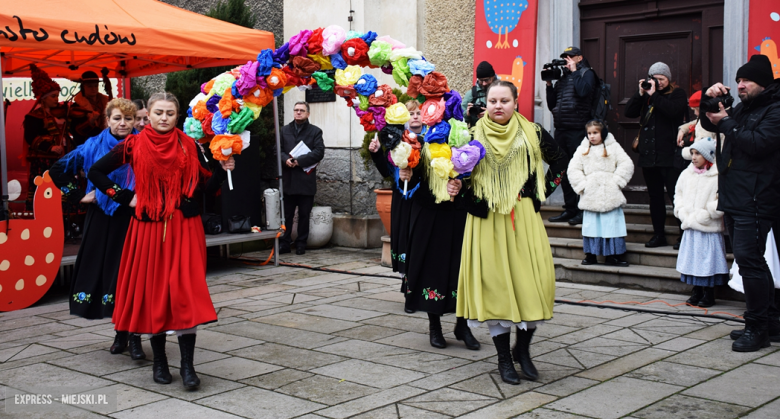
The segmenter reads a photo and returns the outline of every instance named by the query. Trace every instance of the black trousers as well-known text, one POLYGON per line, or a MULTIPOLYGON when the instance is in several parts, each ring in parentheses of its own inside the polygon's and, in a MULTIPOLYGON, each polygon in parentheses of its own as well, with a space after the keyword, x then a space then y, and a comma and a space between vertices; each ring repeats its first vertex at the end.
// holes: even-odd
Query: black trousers
MULTIPOLYGON (((556 129, 554 138, 561 149, 565 150, 567 163, 571 160, 578 147, 586 136, 587 132, 583 124, 582 130, 562 129, 556 129)), ((579 195, 573 189, 568 179, 568 176, 564 176, 561 185, 564 197, 564 210, 577 212, 580 211, 578 207, 579 195)))
POLYGON ((650 200, 650 212, 654 233, 655 235, 665 237, 664 229, 666 217, 666 204, 664 196, 664 188, 672 203, 674 202, 675 186, 681 171, 673 167, 643 167, 642 169, 650 200))
POLYGON ((284 194, 284 204, 285 222, 288 227, 284 234, 280 239, 280 248, 291 248, 291 243, 292 225, 296 206, 298 209, 298 220, 297 237, 295 242, 296 248, 303 248, 305 249, 309 233, 309 225, 310 215, 314 202, 314 195, 292 195, 284 194))
POLYGON ((744 316, 747 325, 766 325, 771 311, 776 317, 778 307, 775 301, 775 292, 774 283, 771 273, 764 257, 766 246, 767 236, 773 224, 771 220, 760 219, 754 216, 741 216, 725 214, 725 222, 732 244, 735 260, 739 267, 739 272, 742 277, 746 301, 746 310, 744 316))

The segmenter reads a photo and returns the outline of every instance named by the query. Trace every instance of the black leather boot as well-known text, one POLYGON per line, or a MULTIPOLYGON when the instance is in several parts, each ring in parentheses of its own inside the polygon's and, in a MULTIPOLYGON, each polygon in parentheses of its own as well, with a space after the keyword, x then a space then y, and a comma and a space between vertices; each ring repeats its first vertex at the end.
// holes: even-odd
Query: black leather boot
POLYGON ((524 375, 530 380, 535 381, 538 377, 538 372, 533 363, 532 362, 529 349, 532 338, 536 328, 526 330, 522 330, 517 326, 516 346, 513 349, 512 355, 515 361, 519 364, 524 375))
POLYGON ((512 356, 510 350, 510 333, 505 333, 492 338, 498 354, 498 370, 503 381, 514 386, 520 384, 520 378, 516 371, 512 360, 512 356))
POLYGON ((447 344, 443 336, 439 314, 428 313, 429 321, 429 326, 430 342, 431 346, 438 348, 446 348, 447 344))
POLYGON ((699 286, 694 286, 692 290, 692 292, 691 297, 685 302, 693 306, 698 306, 700 301, 704 296, 704 292, 703 287, 699 286))
POLYGON ((585 255, 585 259, 582 260, 581 264, 584 265, 593 265, 598 263, 597 258, 595 254, 586 253, 585 255))
POLYGON ((665 236, 661 236, 655 235, 645 244, 645 247, 650 248, 655 248, 659 247, 666 246, 668 245, 665 236))
POLYGON ((128 339, 128 332, 116 331, 115 339, 110 349, 110 354, 120 354, 124 352, 127 347, 128 339))
POLYGON ((754 321, 750 321, 746 320, 746 326, 743 334, 736 340, 732 343, 732 350, 736 352, 754 352, 770 346, 770 343, 767 331, 767 324, 759 324, 754 321))
POLYGON ((568 220, 568 224, 573 226, 576 225, 582 224, 583 220, 583 212, 581 211, 579 212, 578 212, 576 216, 568 220))
POLYGON ((165 352, 166 336, 165 334, 151 336, 150 341, 153 352, 153 378, 155 382, 162 384, 170 384, 172 381, 172 377, 168 367, 167 357, 165 352))
POLYGON ((566 222, 573 218, 577 215, 577 211, 575 211, 565 210, 565 211, 560 214, 561 215, 550 217, 548 220, 551 222, 566 222))
POLYGON ((196 334, 192 333, 193 334, 186 334, 178 337, 179 345, 181 356, 181 367, 180 372, 184 387, 189 390, 197 389, 200 384, 200 380, 196 374, 193 363, 196 337, 196 334))
MULTIPOLYGON (((780 343, 780 319, 770 319, 767 331, 769 338, 769 342, 780 343)), ((730 338, 733 340, 736 340, 744 334, 744 329, 733 330, 730 334, 730 338)))
POLYGON ((621 259, 619 255, 610 255, 605 257, 605 264, 609 266, 625 267, 629 267, 629 263, 622 259, 621 259))
POLYGON ((466 320, 466 319, 460 317, 456 317, 456 326, 454 332, 456 339, 464 341, 466 348, 470 350, 476 350, 480 349, 480 344, 471 332, 466 320))
POLYGON ((698 307, 707 308, 711 307, 715 305, 714 287, 700 287, 703 288, 703 298, 698 302, 698 307))
POLYGON ((143 348, 141 343, 141 339, 140 335, 134 334, 130 334, 128 339, 129 345, 129 349, 130 355, 133 360, 141 360, 146 359, 146 355, 143 350, 143 348))

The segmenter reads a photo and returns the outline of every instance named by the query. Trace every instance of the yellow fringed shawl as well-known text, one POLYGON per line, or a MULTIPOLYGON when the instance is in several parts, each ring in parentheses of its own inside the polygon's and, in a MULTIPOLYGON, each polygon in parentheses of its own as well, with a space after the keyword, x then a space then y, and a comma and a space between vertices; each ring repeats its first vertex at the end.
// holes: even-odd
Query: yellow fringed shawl
POLYGON ((439 177, 436 173, 434 168, 431 163, 432 158, 429 143, 424 143, 422 149, 422 161, 421 163, 425 169, 425 176, 431 193, 434 197, 437 204, 445 201, 449 202, 451 197, 447 191, 447 184, 449 180, 439 177))
POLYGON ((543 160, 539 140, 540 128, 516 112, 506 125, 501 125, 487 118, 482 118, 478 121, 474 130, 475 139, 485 147, 486 153, 484 160, 477 164, 472 173, 472 186, 476 197, 487 201, 490 209, 501 214, 509 214, 513 209, 521 190, 532 174, 536 174, 536 188, 539 201, 545 201, 545 182, 543 160))

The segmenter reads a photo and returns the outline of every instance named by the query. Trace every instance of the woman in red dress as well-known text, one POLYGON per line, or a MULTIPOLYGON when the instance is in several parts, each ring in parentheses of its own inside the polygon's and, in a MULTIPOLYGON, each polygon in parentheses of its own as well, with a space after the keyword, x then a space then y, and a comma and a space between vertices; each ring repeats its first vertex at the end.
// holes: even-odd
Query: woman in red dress
POLYGON ((150 124, 137 135, 131 135, 90 168, 88 176, 95 186, 118 203, 136 208, 125 240, 117 285, 115 310, 112 317, 117 330, 153 335, 150 340, 154 355, 153 380, 165 385, 172 381, 165 353, 166 334, 177 333, 181 355, 181 376, 186 389, 196 389, 200 383, 193 366, 193 356, 197 326, 218 320, 206 284, 206 246, 197 193, 215 194, 226 176, 225 170, 234 169, 233 159, 221 163, 222 169, 210 174, 205 158, 194 140, 175 127, 180 112, 177 99, 168 92, 152 95, 148 102, 150 124), (107 176, 126 162, 132 167, 136 178, 135 191, 123 189, 107 176))

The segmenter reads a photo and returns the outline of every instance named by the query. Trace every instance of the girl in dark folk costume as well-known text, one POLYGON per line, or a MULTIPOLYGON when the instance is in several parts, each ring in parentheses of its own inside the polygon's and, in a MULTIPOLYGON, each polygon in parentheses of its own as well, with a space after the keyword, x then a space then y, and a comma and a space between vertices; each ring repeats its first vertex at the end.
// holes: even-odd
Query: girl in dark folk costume
POLYGON ((466 223, 458 286, 457 315, 466 318, 472 327, 487 322, 498 354, 498 367, 502 380, 510 384, 519 384, 520 380, 512 362, 513 355, 528 379, 534 380, 539 376, 530 358, 529 345, 537 324, 552 318, 555 289, 555 275, 551 249, 539 211, 541 204, 560 182, 567 166, 563 153, 549 134, 538 125, 530 122, 517 112, 517 88, 509 82, 496 80, 487 90, 487 115, 479 120, 474 130, 474 138, 486 148, 486 156, 473 170, 465 195, 465 203, 469 212, 466 223), (510 354, 510 334, 512 324, 517 327, 517 343, 510 354), (543 161, 551 165, 545 176, 543 161))
MULTIPOLYGON (((101 319, 105 317, 112 317, 116 299, 116 286, 124 242, 133 210, 129 207, 120 205, 103 193, 96 190, 92 182, 87 182, 86 195, 81 202, 89 202, 82 241, 76 262, 71 286, 70 313, 88 319, 101 319)), ((132 129, 137 107, 127 99, 116 99, 108 103, 106 110, 107 128, 97 136, 93 137, 55 163, 50 170, 50 175, 65 196, 77 201, 83 194, 76 183, 76 175, 84 176, 96 162, 132 133, 137 133, 132 129)), ((109 178, 123 189, 132 190, 136 184, 132 170, 127 164, 112 172, 109 178)), ((122 353, 128 346, 128 332, 118 328, 114 342, 110 349, 112 354, 122 353)), ((145 359, 139 335, 129 335, 130 354, 133 360, 145 359)))
MULTIPOLYGON (((388 158, 388 150, 383 150, 376 136, 369 145, 372 159, 377 169, 383 177, 393 176, 394 180, 391 208, 391 255, 393 271, 399 273, 403 278, 406 274, 406 263, 410 214, 415 193, 418 189, 418 185, 408 185, 405 197, 403 193, 403 183, 399 177, 399 173, 406 170, 411 174, 411 169, 401 169, 391 164, 388 158)), ((414 140, 412 146, 419 151, 422 138, 428 128, 422 124, 421 114, 418 101, 412 100, 405 104, 410 114, 410 119, 408 123, 408 130, 410 134, 405 135, 408 141, 414 140)), ((406 312, 412 313, 407 307, 406 312)))
MULTIPOLYGON (((430 343, 433 347, 444 348, 448 345, 444 338, 440 319, 443 314, 455 312, 457 297, 457 288, 464 228, 467 214, 458 201, 452 202, 447 198, 456 196, 461 186, 461 180, 444 180, 437 177, 429 170, 431 157, 426 147, 422 147, 422 163, 413 170, 409 169, 401 170, 399 176, 402 181, 411 181, 418 186, 417 197, 413 200, 409 221, 409 232, 407 248, 407 273, 401 288, 405 296, 405 308, 406 312, 423 311, 428 313, 430 343), (448 195, 443 199, 437 199, 432 191, 437 185, 439 189, 446 188, 448 195)), ((475 350, 480 349, 480 344, 473 336, 464 318, 458 316, 454 333, 457 340, 463 340, 468 349, 475 350)), ((427 136, 435 135, 435 131, 428 130, 427 136)), ((423 143, 423 137, 418 137, 419 143, 423 143)))
POLYGON ((206 284, 206 252, 204 231, 200 217, 200 205, 194 195, 198 187, 206 194, 215 194, 226 177, 225 171, 235 167, 232 157, 212 174, 208 172, 206 160, 194 140, 175 127, 180 112, 177 99, 169 93, 158 93, 149 98, 150 124, 139 134, 130 136, 92 166, 88 176, 96 187, 119 204, 136 208, 125 241, 117 284, 116 305, 112 318, 117 330, 153 335, 150 340, 154 355, 153 380, 166 385, 172 381, 165 353, 166 333, 177 333, 181 355, 181 376, 186 389, 196 389, 200 383, 193 366, 196 326, 218 320, 206 284), (135 192, 123 188, 107 176, 119 167, 128 163, 136 176, 135 192))

